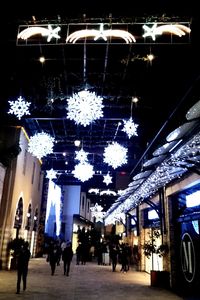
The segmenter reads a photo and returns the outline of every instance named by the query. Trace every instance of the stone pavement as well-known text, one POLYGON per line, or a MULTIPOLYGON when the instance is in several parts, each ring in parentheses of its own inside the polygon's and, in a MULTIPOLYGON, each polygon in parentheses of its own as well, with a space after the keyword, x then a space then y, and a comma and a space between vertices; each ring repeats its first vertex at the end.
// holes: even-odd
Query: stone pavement
POLYGON ((95 262, 87 262, 86 265, 76 265, 74 256, 71 266, 69 277, 63 275, 63 265, 57 266, 54 276, 51 276, 50 267, 44 258, 35 258, 30 260, 28 277, 27 280, 27 289, 24 293, 22 290, 18 296, 16 293, 16 271, 0 271, 0 300, 4 299, 8 300, 15 299, 44 300, 58 299, 73 300, 125 300, 145 300, 149 299, 158 300, 175 300, 186 299, 181 297, 168 290, 152 287, 150 285, 150 278, 148 274, 144 272, 138 272, 131 269, 128 273, 120 273, 120 265, 117 265, 116 273, 111 271, 111 266, 107 265, 105 266, 99 265, 95 262))

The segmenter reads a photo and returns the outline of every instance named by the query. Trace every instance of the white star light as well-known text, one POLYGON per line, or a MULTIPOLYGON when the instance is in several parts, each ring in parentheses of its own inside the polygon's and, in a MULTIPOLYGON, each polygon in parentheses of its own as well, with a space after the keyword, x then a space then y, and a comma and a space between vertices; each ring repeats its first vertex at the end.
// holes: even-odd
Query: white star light
POLYGON ((112 37, 121 38, 128 44, 129 43, 136 42, 136 40, 134 36, 130 33, 128 31, 116 29, 114 30, 112 29, 104 30, 104 25, 102 24, 100 24, 100 26, 99 30, 92 29, 88 29, 76 31, 68 36, 66 39, 66 42, 70 42, 75 43, 78 39, 90 37, 94 37, 94 41, 95 41, 101 38, 105 41, 107 41, 107 39, 112 37))
POLYGON ((68 113, 67 114, 67 118, 71 120, 74 120, 76 124, 80 124, 84 126, 84 127, 88 125, 95 120, 99 119, 99 118, 103 117, 102 107, 103 108, 104 107, 102 103, 103 99, 98 96, 93 92, 90 92, 86 90, 84 90, 80 92, 76 94, 75 94, 67 100, 68 104, 67 109, 68 113))
POLYGON ((57 172, 51 168, 52 169, 48 170, 47 170, 46 174, 47 172, 46 178, 48 178, 50 180, 57 178, 56 176, 57 172))
POLYGON ((105 212, 102 212, 103 207, 99 205, 96 203, 95 206, 90 208, 92 216, 93 217, 97 218, 96 219, 96 222, 101 221, 99 222, 103 222, 103 217, 105 216, 105 212))
POLYGON ((98 193, 99 195, 99 189, 92 188, 87 192, 92 193, 93 193, 97 195, 98 193))
POLYGON ((124 125, 124 126, 122 130, 122 131, 126 132, 129 138, 130 139, 133 135, 138 136, 137 131, 138 124, 136 124, 134 123, 132 118, 131 117, 128 121, 124 120, 123 119, 124 125))
POLYGON ((43 27, 33 26, 34 27, 29 27, 25 29, 18 34, 18 39, 22 38, 20 39, 26 40, 32 36, 35 35, 41 34, 43 36, 47 36, 47 42, 50 42, 52 38, 58 39, 61 37, 58 34, 58 32, 62 29, 59 27, 57 27, 53 29, 51 25, 48 25, 48 29, 43 27))
POLYGON ((82 163, 79 163, 79 164, 75 166, 75 168, 72 172, 76 178, 83 182, 84 182, 90 179, 94 174, 93 166, 86 162, 82 163))
POLYGON ((38 133, 31 137, 29 143, 28 148, 28 152, 40 159, 48 154, 53 153, 54 139, 53 137, 52 137, 48 134, 44 132, 40 133, 38 133))
POLYGON ((75 159, 82 163, 86 162, 87 160, 88 162, 87 156, 89 154, 82 149, 79 151, 75 151, 76 157, 75 155, 75 159))
POLYGON ((112 183, 112 178, 108 172, 107 175, 104 176, 104 178, 103 182, 107 184, 105 185, 110 185, 108 184, 112 183))
POLYGON ((186 33, 190 33, 191 31, 192 30, 188 27, 184 25, 180 24, 169 24, 158 26, 157 25, 155 22, 152 27, 148 27, 147 25, 143 25, 143 28, 145 32, 143 35, 143 37, 151 37, 154 42, 156 38, 156 35, 162 35, 164 32, 169 33, 176 35, 180 37, 185 35, 186 33))
POLYGON ((111 166, 115 169, 120 166, 127 163, 127 149, 116 142, 115 142, 111 144, 104 149, 104 162, 111 166))
POLYGON ((112 191, 108 189, 109 190, 105 190, 100 192, 100 196, 105 195, 111 195, 116 196, 117 195, 115 191, 112 191))
POLYGON ((22 97, 21 96, 15 101, 8 101, 11 107, 9 111, 8 110, 8 114, 12 114, 16 115, 19 120, 20 120, 23 115, 30 115, 29 108, 29 107, 31 103, 32 102, 28 102, 24 101, 22 97))

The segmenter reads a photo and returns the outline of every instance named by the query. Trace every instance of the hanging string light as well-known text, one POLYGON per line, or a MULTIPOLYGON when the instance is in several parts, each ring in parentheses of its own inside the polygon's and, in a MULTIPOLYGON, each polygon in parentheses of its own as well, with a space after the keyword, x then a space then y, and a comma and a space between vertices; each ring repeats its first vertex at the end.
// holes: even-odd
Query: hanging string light
POLYGON ((104 162, 111 166, 115 169, 120 166, 127 163, 127 149, 119 144, 120 143, 114 142, 114 141, 117 135, 119 128, 119 127, 121 124, 119 121, 118 123, 113 140, 113 142, 104 149, 104 153, 103 154, 104 158, 104 162), (114 153, 115 155, 112 154, 114 153))
POLYGON ((123 123, 124 127, 122 128, 122 132, 123 131, 128 135, 129 139, 133 136, 137 136, 138 134, 137 135, 137 130, 138 124, 135 124, 133 121, 132 117, 132 113, 133 99, 131 101, 131 118, 130 116, 129 120, 123 120, 124 124, 123 123))
MULTIPOLYGON (((102 98, 98 96, 93 92, 88 91, 87 88, 77 93, 74 93, 72 97, 70 97, 67 101, 68 104, 66 110, 67 108, 67 118, 71 120, 74 120, 76 124, 79 124, 84 126, 85 127, 94 121, 103 117, 103 98, 102 98)), ((83 80, 84 86, 87 87, 87 80, 86 71, 87 67, 86 64, 87 60, 86 55, 86 44, 84 44, 83 70, 83 80)))
POLYGON ((94 92, 90 92, 86 90, 83 90, 78 93, 72 94, 74 95, 67 100, 68 104, 67 109, 67 118, 71 120, 74 120, 76 124, 80 124, 84 126, 85 127, 91 123, 92 122, 102 117, 103 117, 103 110, 102 112, 103 105, 102 103, 103 99, 95 94, 94 92))

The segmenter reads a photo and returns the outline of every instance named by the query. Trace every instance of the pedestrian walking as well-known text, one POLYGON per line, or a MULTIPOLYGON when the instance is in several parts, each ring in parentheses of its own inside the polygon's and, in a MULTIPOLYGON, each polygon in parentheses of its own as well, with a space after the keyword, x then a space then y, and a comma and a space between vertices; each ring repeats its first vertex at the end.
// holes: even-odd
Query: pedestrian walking
POLYGON ((76 249, 76 263, 78 266, 81 260, 81 243, 79 243, 76 249))
POLYGON ((49 262, 51 269, 51 275, 54 275, 56 267, 58 260, 59 255, 57 245, 53 242, 52 242, 49 248, 49 254, 48 252, 47 262, 49 262))
POLYGON ((71 263, 73 255, 72 244, 71 242, 68 242, 64 250, 63 251, 62 256, 64 271, 64 275, 69 276, 70 268, 71 263))
POLYGON ((16 294, 20 294, 20 292, 21 278, 23 281, 23 291, 25 291, 27 286, 28 265, 29 263, 31 253, 30 252, 29 247, 29 243, 27 242, 25 242, 21 247, 17 256, 17 290, 16 294))
POLYGON ((115 272, 117 264, 118 256, 118 250, 117 245, 111 245, 110 248, 110 253, 109 251, 110 255, 110 258, 112 266, 112 271, 115 272))

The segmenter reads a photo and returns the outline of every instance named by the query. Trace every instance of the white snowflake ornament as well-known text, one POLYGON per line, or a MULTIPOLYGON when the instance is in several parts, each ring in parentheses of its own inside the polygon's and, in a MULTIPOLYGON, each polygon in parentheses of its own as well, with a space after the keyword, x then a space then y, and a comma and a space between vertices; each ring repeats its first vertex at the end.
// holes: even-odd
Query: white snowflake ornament
POLYGON ((32 102, 28 102, 24 101, 22 97, 21 96, 15 101, 8 101, 11 107, 8 112, 8 114, 12 114, 16 115, 16 117, 20 120, 22 116, 26 115, 30 115, 29 108, 29 107, 31 103, 32 102))
POLYGON ((127 163, 127 152, 128 150, 124 147, 119 144, 120 143, 114 142, 108 146, 104 149, 104 162, 111 166, 115 169, 120 166, 127 163))
POLYGON ((124 125, 124 126, 122 130, 122 131, 126 132, 129 138, 129 139, 133 136, 138 136, 137 131, 138 124, 136 124, 134 123, 132 118, 130 116, 130 119, 128 121, 124 120, 123 119, 124 125))
POLYGON ((46 174, 47 172, 46 178, 48 178, 50 180, 57 178, 56 176, 57 172, 55 170, 54 171, 52 167, 50 170, 47 170, 46 174))
POLYGON ((55 139, 48 134, 44 132, 40 133, 38 133, 31 137, 28 146, 28 152, 40 159, 48 154, 53 153, 53 148, 55 139))
POLYGON ((79 151, 75 151, 76 157, 75 155, 75 159, 82 163, 87 161, 88 160, 87 156, 89 154, 82 149, 79 151))
POLYGON ((76 94, 75 94, 67 100, 68 104, 67 109, 68 113, 67 114, 67 118, 71 120, 74 120, 76 124, 80 124, 84 126, 85 127, 95 120, 99 119, 99 118, 103 117, 103 110, 102 112, 103 104, 102 105, 103 98, 98 97, 94 92, 90 92, 86 90, 84 90, 80 92, 76 94))
POLYGON ((99 222, 103 222, 103 219, 106 213, 102 211, 103 209, 104 208, 96 203, 95 206, 94 206, 90 208, 92 216, 93 217, 97 218, 96 219, 96 222, 101 221, 99 222))
POLYGON ((108 172, 107 175, 104 176, 104 178, 103 182, 107 184, 105 185, 110 185, 108 184, 112 183, 112 178, 108 172))
POLYGON ((93 166, 86 162, 82 162, 84 163, 79 163, 79 164, 75 166, 75 168, 72 172, 73 175, 74 173, 74 177, 75 177, 81 181, 84 182, 90 179, 94 174, 93 166))

